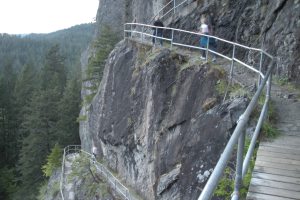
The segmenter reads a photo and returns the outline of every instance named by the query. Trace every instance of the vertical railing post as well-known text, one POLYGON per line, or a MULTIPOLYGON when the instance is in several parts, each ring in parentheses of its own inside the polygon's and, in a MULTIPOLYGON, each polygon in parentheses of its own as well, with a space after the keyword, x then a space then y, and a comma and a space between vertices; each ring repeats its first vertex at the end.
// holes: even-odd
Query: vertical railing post
POLYGON ((268 78, 267 85, 266 98, 270 99, 271 95, 271 84, 272 78, 272 74, 271 72, 268 78))
POLYGON ((206 63, 208 60, 208 55, 209 45, 209 41, 210 37, 209 36, 205 36, 207 37, 207 41, 206 54, 206 63))
POLYGON ((176 4, 176 0, 174 0, 173 3, 173 12, 175 15, 176 4))
POLYGON ((142 36, 141 34, 142 38, 142 43, 144 39, 144 24, 142 27, 142 36))
POLYGON ((123 34, 125 40, 126 38, 126 22, 124 25, 124 36, 123 34))
POLYGON ((239 198, 239 192, 242 185, 242 179, 243 161, 243 156, 245 140, 245 129, 244 129, 239 137, 238 145, 237 158, 236 165, 236 169, 235 182, 234 191, 232 195, 232 200, 238 200, 239 198))
POLYGON ((132 25, 132 24, 130 24, 130 34, 132 39, 133 37, 133 33, 132 30, 133 32, 132 25))
MULTIPOLYGON (((263 57, 263 52, 261 50, 260 55, 260 60, 259 71, 262 72, 263 57)), ((261 76, 259 73, 258 82, 258 87, 260 85, 261 81, 261 76)))
POLYGON ((157 34, 158 28, 156 26, 155 30, 155 34, 154 38, 155 36, 155 40, 154 47, 156 45, 157 41, 157 34))
POLYGON ((174 30, 172 28, 171 39, 171 48, 172 50, 174 36, 174 30))
POLYGON ((235 47, 236 49, 235 43, 233 46, 232 59, 230 70, 230 83, 231 83, 233 76, 234 63, 235 55, 235 47))

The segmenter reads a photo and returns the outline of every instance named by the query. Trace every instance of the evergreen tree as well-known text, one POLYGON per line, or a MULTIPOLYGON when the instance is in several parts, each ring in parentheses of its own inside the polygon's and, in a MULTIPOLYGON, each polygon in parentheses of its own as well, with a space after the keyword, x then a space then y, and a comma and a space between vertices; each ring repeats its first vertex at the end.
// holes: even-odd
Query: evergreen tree
POLYGON ((5 165, 12 165, 15 161, 15 157, 16 153, 15 148, 16 142, 15 138, 16 134, 16 126, 15 121, 16 123, 15 117, 16 119, 15 111, 13 93, 16 77, 15 73, 13 72, 12 63, 8 62, 4 67, 3 72, 0 76, 0 150, 1 154, 0 161, 0 167, 3 167, 5 165))
POLYGON ((102 31, 99 37, 96 41, 94 45, 95 50, 96 48, 96 52, 93 57, 89 58, 89 61, 86 73, 87 77, 85 81, 89 81, 91 84, 90 90, 95 93, 102 78, 106 60, 109 54, 113 49, 115 45, 119 40, 118 35, 113 32, 109 26, 104 26, 102 31))
POLYGON ((65 59, 60 53, 60 49, 59 45, 55 44, 57 45, 52 46, 46 56, 46 60, 45 65, 42 71, 41 78, 41 82, 42 90, 54 89, 55 88, 59 90, 60 94, 63 94, 64 88, 66 84, 66 70, 64 65, 64 61, 65 59))
POLYGON ((59 52, 59 47, 55 44, 49 51, 46 57, 45 65, 42 69, 40 82, 41 87, 34 95, 28 108, 22 127, 27 136, 23 141, 23 143, 19 163, 19 171, 21 175, 21 186, 15 198, 25 195, 23 192, 33 194, 27 198, 32 200, 36 195, 37 190, 40 183, 43 179, 43 175, 41 169, 42 165, 44 165, 46 161, 46 157, 58 139, 57 128, 57 124, 59 120, 59 104, 62 97, 65 86, 66 76, 62 57, 59 52))
POLYGON ((47 158, 47 162, 42 168, 43 172, 46 177, 50 177, 55 169, 57 169, 61 164, 61 160, 62 150, 58 144, 55 144, 55 145, 52 149, 50 154, 49 154, 47 158))
POLYGON ((79 131, 79 125, 77 121, 76 120, 79 114, 80 110, 81 85, 80 81, 77 80, 80 79, 76 77, 70 80, 69 80, 63 97, 60 102, 59 108, 60 112, 60 118, 57 125, 57 130, 59 141, 58 141, 62 146, 66 146, 72 144, 80 144, 79 131))

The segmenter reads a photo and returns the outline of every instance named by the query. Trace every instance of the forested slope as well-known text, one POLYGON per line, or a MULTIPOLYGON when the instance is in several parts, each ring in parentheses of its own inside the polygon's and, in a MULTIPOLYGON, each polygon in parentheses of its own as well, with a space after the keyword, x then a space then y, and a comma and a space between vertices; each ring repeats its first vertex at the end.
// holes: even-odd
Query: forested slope
POLYGON ((55 159, 61 157, 60 147, 70 144, 80 144, 77 118, 80 107, 81 74, 80 65, 80 58, 82 51, 86 49, 93 36, 94 24, 86 24, 49 34, 28 35, 24 37, 5 34, 0 34, 0 139, 0 199, 36 199, 39 188, 59 162, 55 159), (60 157, 49 155, 52 149, 60 157))

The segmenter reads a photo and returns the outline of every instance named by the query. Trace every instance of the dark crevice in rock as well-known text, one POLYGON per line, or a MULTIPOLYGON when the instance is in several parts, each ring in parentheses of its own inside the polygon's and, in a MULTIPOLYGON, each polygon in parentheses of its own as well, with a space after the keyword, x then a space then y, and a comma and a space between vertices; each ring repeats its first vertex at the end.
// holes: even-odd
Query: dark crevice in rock
POLYGON ((175 130, 178 126, 180 126, 186 122, 188 120, 183 120, 180 122, 176 123, 169 127, 168 128, 169 131, 171 132, 175 130))
POLYGON ((269 20, 267 20, 267 23, 262 30, 262 32, 263 34, 261 35, 265 34, 271 29, 273 25, 276 20, 278 15, 280 12, 284 7, 288 0, 284 0, 280 2, 277 8, 274 9, 276 10, 274 10, 269 18, 269 20))

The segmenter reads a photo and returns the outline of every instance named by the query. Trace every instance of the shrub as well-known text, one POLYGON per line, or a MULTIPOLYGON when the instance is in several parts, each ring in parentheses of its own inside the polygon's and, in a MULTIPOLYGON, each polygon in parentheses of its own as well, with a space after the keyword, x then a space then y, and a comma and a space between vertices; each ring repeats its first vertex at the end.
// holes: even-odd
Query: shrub
POLYGON ((47 163, 41 167, 43 172, 46 177, 50 177, 55 169, 59 167, 61 164, 61 158, 62 150, 58 144, 55 144, 55 145, 52 149, 50 154, 49 154, 47 158, 47 163))

